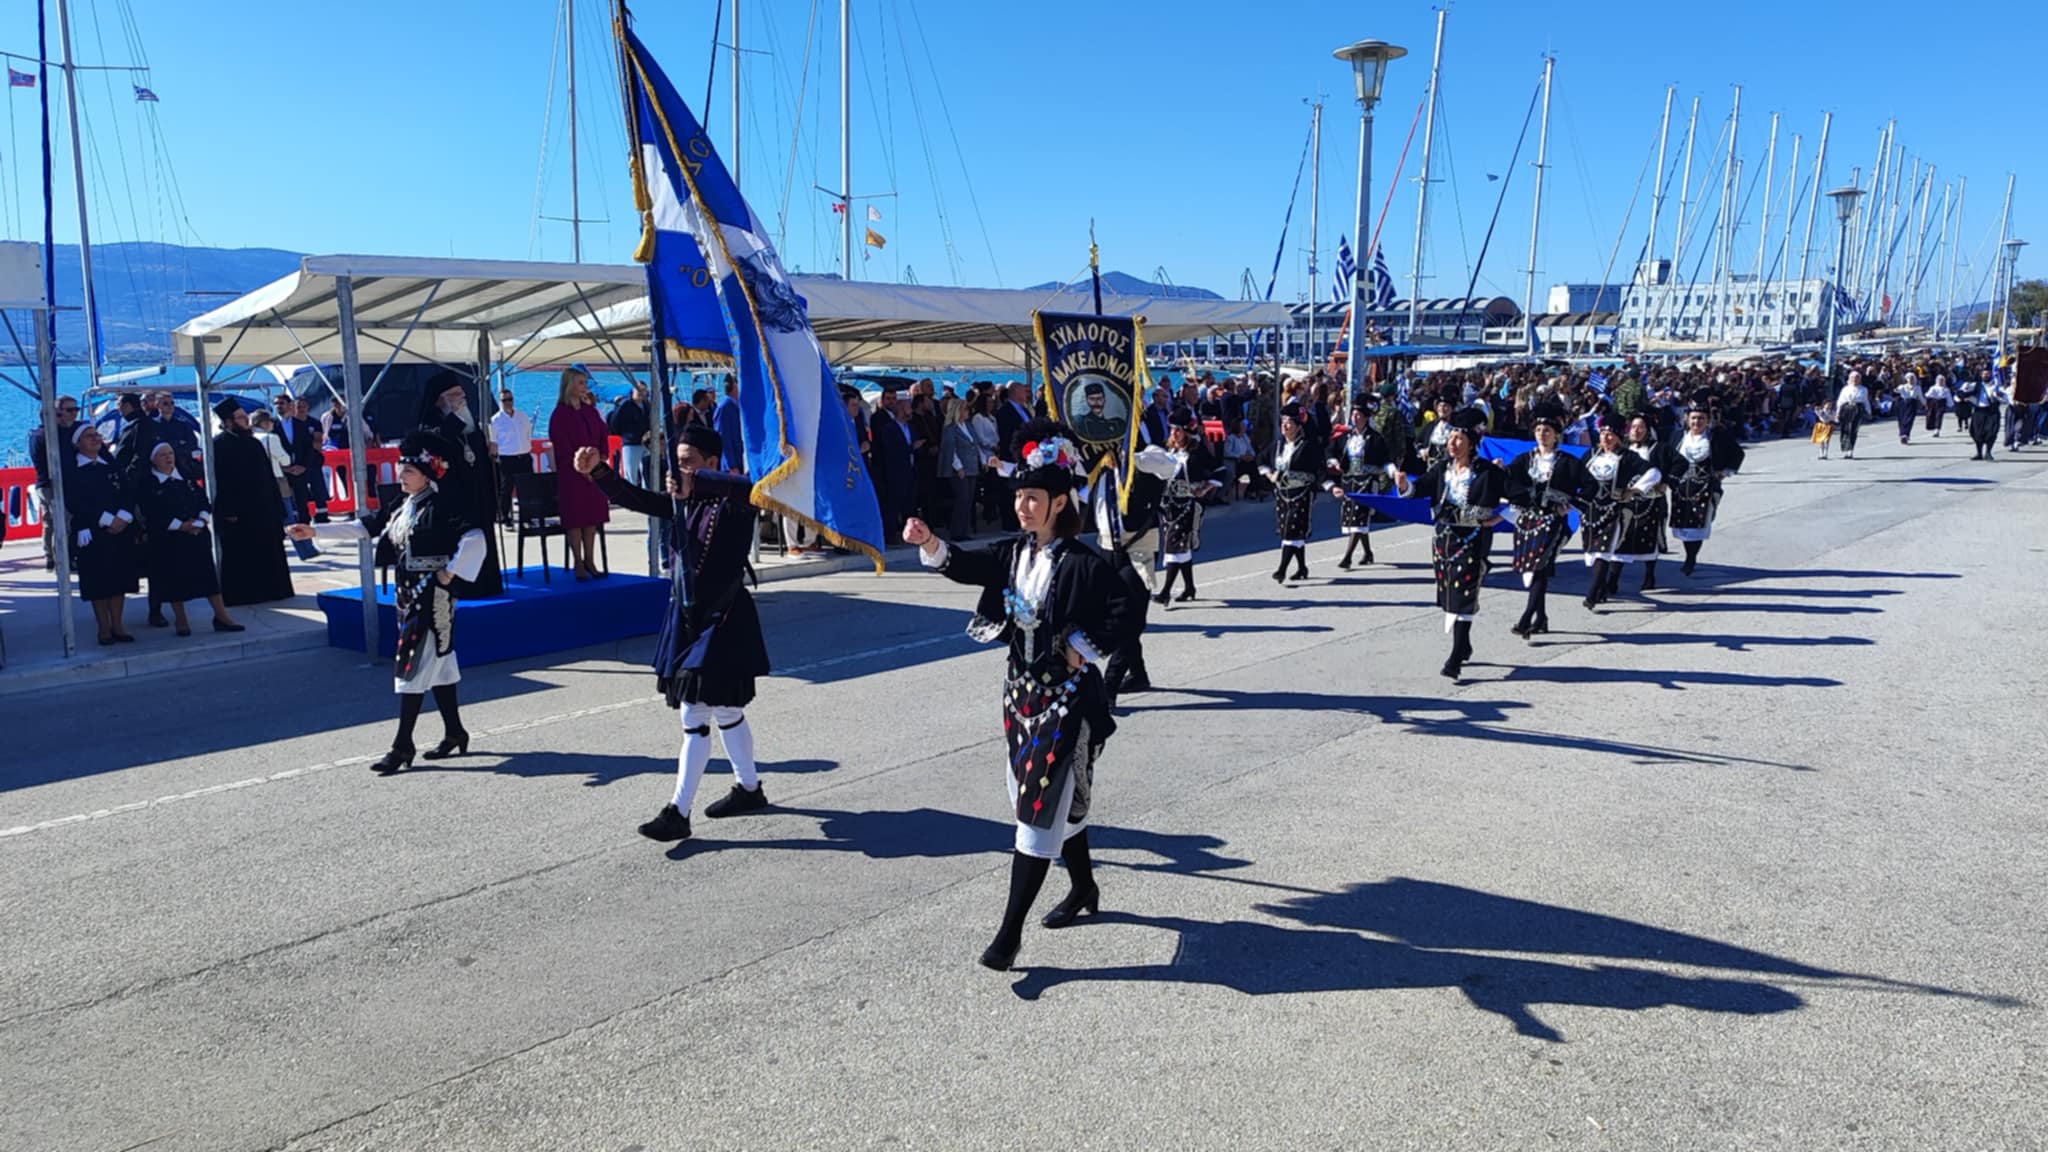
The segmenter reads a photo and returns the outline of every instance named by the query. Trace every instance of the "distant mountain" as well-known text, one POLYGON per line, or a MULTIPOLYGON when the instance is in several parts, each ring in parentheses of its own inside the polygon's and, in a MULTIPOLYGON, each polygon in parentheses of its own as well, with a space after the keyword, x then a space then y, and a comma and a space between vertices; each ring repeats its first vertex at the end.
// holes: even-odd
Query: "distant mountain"
MULTIPOLYGON (((176 326, 298 269, 302 254, 267 248, 221 249, 139 242, 98 244, 93 247, 95 292, 106 359, 111 363, 144 364, 163 361, 170 353, 170 333, 176 326)), ((59 306, 57 348, 59 362, 83 363, 86 351, 79 250, 75 245, 58 245, 54 254, 56 301, 59 306)), ((7 360, 18 359, 10 342, 0 346, 7 360)), ((25 346, 30 334, 21 332, 25 346)))
MULTIPOLYGON (((1118 271, 1110 271, 1102 274, 1104 290, 1125 296, 1214 300, 1225 299, 1218 294, 1198 287, 1169 285, 1147 280, 1118 271)), ((1054 291, 1068 286, 1057 281, 1029 286, 1028 291, 1054 291)), ((1085 277, 1072 286, 1086 291, 1090 284, 1085 277)))

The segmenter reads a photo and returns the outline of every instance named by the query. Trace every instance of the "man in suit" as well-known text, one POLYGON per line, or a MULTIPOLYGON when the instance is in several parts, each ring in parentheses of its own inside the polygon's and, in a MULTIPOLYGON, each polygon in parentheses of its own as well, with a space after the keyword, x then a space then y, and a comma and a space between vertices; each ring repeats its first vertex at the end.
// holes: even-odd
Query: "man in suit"
POLYGON ((883 520, 884 539, 895 539, 912 513, 916 492, 915 458, 912 447, 912 435, 907 423, 908 405, 895 391, 885 389, 871 419, 871 476, 875 484, 883 520))
MULTIPOLYGON (((1017 432, 1034 417, 1030 407, 1030 387, 1022 382, 1012 382, 1007 388, 1007 398, 996 412, 997 438, 996 455, 998 461, 1013 465, 1017 463, 1014 440, 1017 432)), ((1005 531, 1018 531, 1018 523, 1009 490, 1008 479, 997 470, 995 461, 988 466, 997 473, 989 478, 991 485, 997 489, 995 501, 1005 531)))
POLYGON ((711 415, 711 423, 722 443, 722 465, 727 472, 743 475, 747 471, 743 433, 743 422, 736 379, 728 375, 723 386, 723 393, 711 415))
POLYGON ((1144 445, 1162 447, 1166 445, 1171 422, 1172 394, 1169 388, 1162 386, 1153 391, 1151 404, 1145 411, 1141 425, 1141 438, 1144 445))

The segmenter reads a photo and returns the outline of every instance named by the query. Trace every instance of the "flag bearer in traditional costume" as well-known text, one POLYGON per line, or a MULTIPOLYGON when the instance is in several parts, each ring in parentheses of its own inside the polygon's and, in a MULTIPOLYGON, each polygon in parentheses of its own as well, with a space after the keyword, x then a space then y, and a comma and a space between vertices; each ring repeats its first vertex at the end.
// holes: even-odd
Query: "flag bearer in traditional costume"
POLYGON ((1709 537, 1723 492, 1723 478, 1740 470, 1746 453, 1730 430, 1712 425, 1707 410, 1697 402, 1688 410, 1684 434, 1658 451, 1657 463, 1670 494, 1670 532, 1684 547, 1685 558, 1681 571, 1689 577, 1694 573, 1701 546, 1709 537))
POLYGON ((676 462, 665 496, 647 491, 616 475, 595 448, 578 449, 573 467, 591 478, 613 504, 668 522, 667 558, 672 580, 671 598, 653 661, 659 686, 669 707, 678 709, 684 732, 674 793, 655 818, 639 826, 640 834, 663 843, 688 839, 694 796, 711 754, 715 724, 737 780, 726 796, 707 806, 705 816, 716 819, 766 808, 768 800, 756 769, 753 733, 743 710, 754 698, 757 679, 771 672, 756 606, 746 586, 752 537, 751 485, 747 478, 718 470, 725 446, 722 437, 707 424, 690 424, 677 433, 676 462))
POLYGON ((1505 497, 1514 510, 1514 566, 1529 591, 1524 613, 1512 631, 1526 640, 1535 634, 1548 632, 1547 592, 1561 548, 1570 535, 1569 510, 1590 481, 1583 462, 1574 454, 1561 450, 1564 411, 1555 405, 1537 410, 1532 417, 1536 445, 1506 466, 1505 497))
POLYGON ((1198 448, 1195 432, 1189 424, 1174 425, 1168 435, 1167 451, 1174 467, 1159 497, 1159 554, 1165 570, 1154 603, 1166 605, 1177 577, 1183 587, 1175 602, 1187 602, 1197 598, 1193 572, 1195 555, 1199 551, 1204 510, 1201 498, 1218 487, 1219 483, 1200 474, 1196 469, 1210 458, 1198 448))
POLYGON ((1393 457, 1385 439, 1371 424, 1371 408, 1366 395, 1362 394, 1351 406, 1349 429, 1337 443, 1338 459, 1330 462, 1331 471, 1339 473, 1327 487, 1340 503, 1340 531, 1346 535, 1346 549, 1338 567, 1347 571, 1353 566, 1353 553, 1363 544, 1363 563, 1369 565, 1375 562, 1370 540, 1372 508, 1364 502, 1350 497, 1366 495, 1385 495, 1393 490, 1390 475, 1393 457))
POLYGON ((93 607, 100 646, 135 640, 123 623, 125 597, 139 591, 141 525, 126 473, 107 460, 104 436, 92 422, 80 420, 71 434, 75 468, 65 476, 65 501, 80 598, 93 607))
POLYGON ((179 450, 169 442, 155 444, 137 501, 147 530, 146 554, 151 593, 158 602, 172 605, 177 636, 192 634, 184 602, 195 599, 207 599, 212 611, 212 627, 218 632, 240 632, 246 629, 229 614, 222 600, 212 552, 211 507, 199 486, 179 473, 179 450))
POLYGON ((1642 563, 1645 569, 1640 591, 1647 592, 1656 588, 1656 567, 1663 548, 1668 517, 1665 486, 1669 480, 1669 471, 1663 467, 1664 451, 1646 414, 1638 412, 1630 419, 1626 438, 1628 451, 1661 472, 1660 481, 1639 504, 1616 550, 1617 563, 1611 565, 1608 574, 1608 594, 1618 593, 1622 565, 1629 563, 1642 563))
POLYGON ((439 486, 462 448, 436 432, 420 429, 401 442, 398 478, 404 498, 393 507, 381 508, 352 521, 290 525, 284 530, 293 540, 373 538, 389 554, 396 570, 398 626, 394 689, 400 700, 399 726, 390 751, 371 767, 382 775, 409 768, 415 756, 414 728, 426 694, 432 692, 444 726, 443 740, 423 757, 436 760, 468 753, 470 737, 459 716, 457 689, 460 677, 456 643, 455 581, 474 579, 488 554, 483 528, 470 520, 468 494, 439 486))
POLYGON ((1981 379, 1966 385, 1959 385, 1959 395, 1967 397, 1968 425, 1974 448, 1973 460, 1993 460, 2007 395, 1999 382, 1999 373, 1995 367, 1981 379))
POLYGON ((1590 610, 1607 600, 1618 582, 1617 574, 1635 517, 1648 514, 1648 500, 1661 478, 1660 471, 1626 448, 1618 422, 1610 417, 1600 421, 1598 445, 1585 462, 1590 481, 1587 489, 1582 492, 1582 534, 1585 560, 1593 569, 1593 581, 1583 604, 1590 610))
POLYGON ((1048 421, 1032 421, 1017 432, 1014 504, 1023 531, 986 549, 956 549, 934 535, 920 519, 907 521, 903 539, 921 550, 921 561, 955 582, 980 587, 981 595, 969 634, 1009 644, 1003 709, 1009 757, 1006 780, 1016 822, 1008 901, 999 930, 979 961, 997 971, 1010 969, 1020 948, 1022 927, 1056 854, 1067 864, 1072 889, 1042 921, 1052 929, 1070 924, 1084 911, 1095 913, 1101 903, 1088 843, 1093 763, 1115 728, 1095 663, 1118 644, 1126 610, 1124 588, 1102 557, 1075 538, 1080 519, 1071 501, 1079 455, 1064 430, 1048 421))
POLYGON ((1498 508, 1506 492, 1506 475, 1500 467, 1476 455, 1486 417, 1480 409, 1467 407, 1449 416, 1444 458, 1415 479, 1397 471, 1394 478, 1399 495, 1430 498, 1435 528, 1432 553, 1437 603, 1445 613, 1446 630, 1454 636, 1451 653, 1441 672, 1455 681, 1473 653, 1471 630, 1478 606, 1478 594, 1488 563, 1494 525, 1499 522, 1498 508))
POLYGON ((1312 536, 1314 495, 1323 481, 1324 457, 1321 447, 1305 434, 1304 414, 1297 405, 1289 405, 1282 415, 1282 438, 1269 449, 1270 460, 1260 470, 1275 488, 1276 527, 1281 547, 1280 562, 1272 576, 1276 584, 1288 580, 1290 561, 1293 567, 1292 580, 1306 580, 1305 548, 1312 536))

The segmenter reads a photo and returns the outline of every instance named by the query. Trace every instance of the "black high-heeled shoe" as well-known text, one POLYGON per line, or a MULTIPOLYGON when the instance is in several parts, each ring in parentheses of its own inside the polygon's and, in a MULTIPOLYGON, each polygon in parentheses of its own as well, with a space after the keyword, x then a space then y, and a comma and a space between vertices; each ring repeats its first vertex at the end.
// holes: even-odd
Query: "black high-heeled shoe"
POLYGON ((1531 634, 1547 634, 1550 630, 1549 624, 1546 616, 1538 616, 1531 628, 1531 634))
POLYGON ((465 731, 445 738, 435 747, 421 754, 422 758, 428 760, 442 760, 458 755, 466 755, 469 750, 470 734, 465 731))
POLYGON ((1151 597, 1152 602, 1163 607, 1169 603, 1169 594, 1163 591, 1151 597))
POLYGON ((983 967, 998 971, 1007 971, 1012 968, 1021 949, 1021 941, 1012 944, 1005 950, 1001 941, 996 939, 983 951, 978 961, 983 967))
POLYGON ((403 748, 393 747, 382 758, 371 765, 372 771, 380 775, 390 775, 411 767, 416 751, 412 748, 403 748))
POLYGON ((1058 929, 1072 925, 1084 911, 1092 915, 1099 914, 1100 890, 1098 885, 1091 885, 1086 892, 1075 890, 1048 912, 1041 922, 1047 929, 1058 929))
POLYGON ((1457 656, 1453 655, 1445 663, 1440 671, 1441 675, 1454 681, 1460 678, 1462 667, 1462 662, 1457 656))
POLYGON ((1526 640, 1530 637, 1532 625, 1529 619, 1525 618, 1511 628, 1511 634, 1526 640))
POLYGON ((1195 591, 1191 588, 1185 590, 1176 597, 1174 602, 1188 602, 1196 599, 1195 591))

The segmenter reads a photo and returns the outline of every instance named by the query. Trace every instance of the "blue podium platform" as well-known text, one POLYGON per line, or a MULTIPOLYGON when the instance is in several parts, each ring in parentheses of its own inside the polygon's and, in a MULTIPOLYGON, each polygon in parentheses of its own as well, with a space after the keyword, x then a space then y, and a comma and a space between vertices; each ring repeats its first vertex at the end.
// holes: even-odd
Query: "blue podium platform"
MULTIPOLYGON (((551 583, 529 570, 506 571, 502 597, 458 601, 456 635, 462 663, 467 666, 527 657, 656 633, 660 628, 669 595, 668 580, 620 574, 581 583, 558 567, 551 583)), ((363 651, 362 596, 359 588, 322 592, 316 599, 325 617, 330 647, 363 651)), ((378 587, 376 601, 379 620, 379 657, 391 657, 396 647, 397 617, 394 589, 378 587)))

